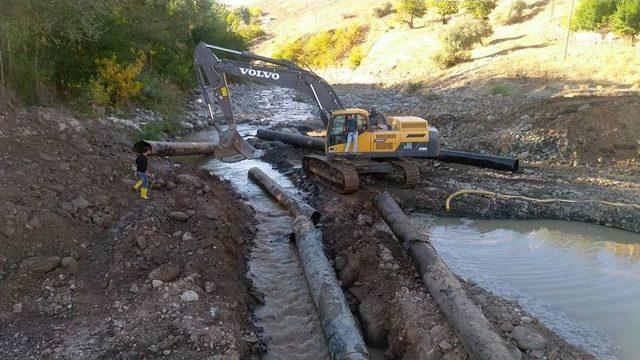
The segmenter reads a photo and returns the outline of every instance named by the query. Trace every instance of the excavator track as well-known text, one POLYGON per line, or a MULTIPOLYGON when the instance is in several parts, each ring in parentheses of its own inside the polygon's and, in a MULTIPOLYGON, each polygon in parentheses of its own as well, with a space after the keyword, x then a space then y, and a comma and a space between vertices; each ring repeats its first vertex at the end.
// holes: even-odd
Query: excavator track
POLYGON ((404 180, 404 186, 408 186, 408 187, 417 185, 420 181, 420 175, 419 171, 417 167, 414 163, 403 159, 390 159, 385 160, 390 164, 403 176, 404 180))
POLYGON ((305 172, 316 180, 338 192, 344 194, 352 193, 357 191, 359 187, 359 179, 357 170, 352 166, 338 161, 328 160, 325 156, 317 155, 308 155, 303 157, 302 165, 305 172))

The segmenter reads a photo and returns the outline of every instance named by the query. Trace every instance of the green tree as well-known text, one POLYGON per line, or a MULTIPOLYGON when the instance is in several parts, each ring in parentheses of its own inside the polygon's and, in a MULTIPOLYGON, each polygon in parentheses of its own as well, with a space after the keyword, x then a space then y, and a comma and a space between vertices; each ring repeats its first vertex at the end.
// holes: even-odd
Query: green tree
POLYGON ((427 13, 428 7, 426 1, 422 0, 400 0, 396 5, 396 12, 400 20, 408 25, 410 29, 414 29, 414 19, 423 17, 427 13))
POLYGON ((581 0, 575 12, 574 18, 572 22, 572 30, 588 30, 586 31, 598 30, 607 25, 612 15, 616 12, 617 2, 616 0, 581 0))
POLYGON ((462 2, 462 6, 466 12, 470 14, 475 18, 479 20, 484 20, 488 19, 490 13, 497 5, 495 0, 466 0, 462 2))
POLYGON ((623 0, 619 5, 612 19, 612 26, 614 31, 620 34, 630 36, 633 45, 635 38, 640 32, 640 0, 623 0))
MULTIPOLYGON (((192 54, 194 45, 201 40, 233 48, 246 49, 246 43, 225 21, 228 11, 212 0, 108 0, 98 1, 76 0, 54 1, 28 0, 1 0, 0 5, 0 63, 2 67, 1 86, 8 88, 23 104, 46 104, 53 101, 82 100, 91 92, 101 100, 105 100, 105 91, 114 84, 112 78, 136 73, 135 80, 125 77, 130 85, 126 93, 138 101, 144 101, 148 104, 166 104, 168 100, 177 99, 194 85, 194 78, 192 54), (129 66, 136 63, 135 69, 129 66)), ((129 101, 115 101, 125 105, 129 101)))
POLYGON ((441 49, 433 56, 434 61, 443 68, 450 67, 471 58, 471 51, 476 43, 482 43, 482 39, 491 35, 493 31, 488 21, 476 19, 469 15, 466 15, 455 19, 449 24, 444 29, 440 34, 441 49))
POLYGON ((459 9, 457 0, 434 0, 431 2, 431 6, 434 10, 441 18, 442 24, 447 24, 449 16, 458 13, 459 9))

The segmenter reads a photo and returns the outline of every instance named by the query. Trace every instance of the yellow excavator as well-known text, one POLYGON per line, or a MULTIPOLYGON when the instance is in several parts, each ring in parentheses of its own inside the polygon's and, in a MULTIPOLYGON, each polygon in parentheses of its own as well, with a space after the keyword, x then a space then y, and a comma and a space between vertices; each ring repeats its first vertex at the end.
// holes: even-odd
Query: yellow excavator
MULTIPOLYGON (((427 120, 413 116, 385 116, 375 111, 353 108, 345 108, 333 89, 326 81, 311 71, 300 67, 290 61, 270 58, 243 51, 238 51, 208 44, 201 42, 195 47, 194 58, 198 81, 211 118, 216 122, 212 104, 220 106, 226 122, 226 129, 219 124, 221 136, 220 145, 235 149, 241 158, 255 157, 256 150, 243 140, 236 130, 227 80, 227 75, 255 81, 260 83, 293 89, 309 97, 317 105, 326 133, 324 144, 324 155, 308 155, 303 158, 303 167, 307 174, 337 191, 343 193, 351 193, 359 189, 359 173, 395 173, 401 175, 404 185, 414 185, 420 181, 419 170, 408 158, 435 158, 444 159, 438 144, 439 135, 438 130, 430 126, 427 120), (357 126, 357 153, 347 153, 347 122, 355 119, 357 126), (248 59, 248 62, 232 59, 220 59, 213 51, 230 54, 237 59, 248 59)), ((463 163, 478 165, 477 160, 467 160, 471 157, 483 155, 449 151, 449 157, 459 157, 463 163)))

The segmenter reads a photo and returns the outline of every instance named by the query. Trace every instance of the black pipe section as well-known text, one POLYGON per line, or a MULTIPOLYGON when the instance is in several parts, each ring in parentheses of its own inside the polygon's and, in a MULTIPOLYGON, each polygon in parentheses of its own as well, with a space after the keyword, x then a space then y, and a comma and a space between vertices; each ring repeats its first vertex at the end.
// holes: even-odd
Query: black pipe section
POLYGON ((438 156, 434 159, 445 162, 464 164, 479 167, 516 172, 519 167, 519 160, 516 158, 512 158, 466 152, 441 149, 438 156))
POLYGON ((370 356, 358 327, 340 286, 333 269, 324 251, 322 241, 322 233, 316 228, 310 217, 318 219, 320 214, 305 202, 297 200, 289 193, 259 169, 254 167, 249 170, 248 176, 289 211, 294 218, 293 231, 295 240, 311 295, 320 319, 324 336, 327 343, 332 360, 370 360, 370 356))
MULTIPOLYGON (((441 149, 437 157, 432 158, 443 162, 464 164, 478 167, 515 172, 519 167, 519 160, 515 158, 504 157, 474 153, 441 149)), ((271 130, 261 129, 257 131, 257 137, 261 139, 273 141, 278 141, 295 146, 322 151, 325 149, 324 139, 301 135, 287 134, 271 130)), ((425 158, 428 156, 419 156, 419 158, 425 158)))
POLYGON ((324 252, 321 233, 306 216, 298 216, 294 221, 293 227, 295 236, 295 240, 314 303, 319 314, 323 331, 332 360, 369 360, 370 356, 360 332, 332 267, 324 252))
POLYGON ((167 142, 143 140, 135 143, 134 146, 134 151, 142 153, 147 146, 151 151, 150 155, 163 156, 176 156, 199 155, 209 155, 214 154, 219 149, 219 145, 217 143, 207 142, 167 142))
POLYGON ((292 217, 305 216, 311 219, 315 225, 317 224, 321 217, 321 213, 303 201, 297 200, 276 182, 257 167, 252 167, 248 173, 248 177, 260 186, 264 190, 268 193, 290 212, 292 217))
POLYGON ((264 129, 259 129, 257 132, 257 137, 264 140, 276 141, 280 141, 284 143, 299 147, 308 148, 316 150, 324 151, 325 147, 325 143, 324 138, 317 138, 301 135, 288 134, 276 131, 264 129))
POLYGON ((409 252, 413 263, 425 286, 459 337, 471 359, 486 360, 510 360, 522 358, 522 353, 503 338, 486 318, 480 309, 474 304, 456 276, 428 241, 425 235, 421 234, 413 225, 388 192, 384 192, 374 199, 374 204, 387 224, 409 252))

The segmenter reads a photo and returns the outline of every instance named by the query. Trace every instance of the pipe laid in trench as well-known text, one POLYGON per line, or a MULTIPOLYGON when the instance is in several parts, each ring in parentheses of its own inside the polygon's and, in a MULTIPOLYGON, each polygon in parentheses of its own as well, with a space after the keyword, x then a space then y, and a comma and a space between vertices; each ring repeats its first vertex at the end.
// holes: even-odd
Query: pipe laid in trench
POLYGON ((461 340, 470 358, 484 360, 509 360, 522 358, 521 352, 502 338, 478 307, 471 300, 458 279, 427 240, 425 236, 416 229, 387 191, 375 197, 374 202, 382 217, 396 236, 409 251, 413 263, 425 286, 461 340))
POLYGON ((135 151, 140 152, 145 146, 149 146, 151 149, 151 155, 162 156, 176 156, 199 155, 207 155, 214 154, 219 148, 219 144, 212 142, 168 142, 143 140, 135 143, 134 148, 135 151))
POLYGON ((294 231, 296 244, 303 264, 305 274, 312 296, 320 317, 323 331, 333 360, 363 360, 370 359, 369 353, 344 296, 333 269, 323 250, 321 233, 306 216, 298 216, 294 221, 294 231))
POLYGON ((320 219, 321 215, 318 211, 303 201, 297 200, 292 196, 283 188, 257 167, 254 167, 249 170, 248 174, 249 178, 259 185, 264 190, 268 193, 284 207, 287 209, 293 218, 297 218, 299 216, 305 216, 311 219, 315 225, 320 219))
POLYGON ((249 177, 271 195, 295 217, 293 228, 297 246, 303 266, 306 279, 321 322, 324 336, 333 360, 369 360, 370 356, 354 318, 350 310, 332 267, 324 252, 322 244, 322 234, 314 225, 313 221, 304 213, 309 211, 310 206, 300 201, 294 201, 293 197, 258 168, 251 168, 249 172, 249 177))
POLYGON ((299 147, 307 148, 317 150, 324 151, 325 147, 325 143, 324 138, 317 138, 301 135, 287 134, 282 132, 264 129, 259 129, 256 136, 261 139, 265 140, 276 141, 280 141, 284 143, 299 147))
POLYGON ((443 162, 464 164, 479 167, 510 171, 517 171, 519 167, 519 160, 515 158, 504 157, 474 153, 441 149, 438 156, 435 159, 443 162))

